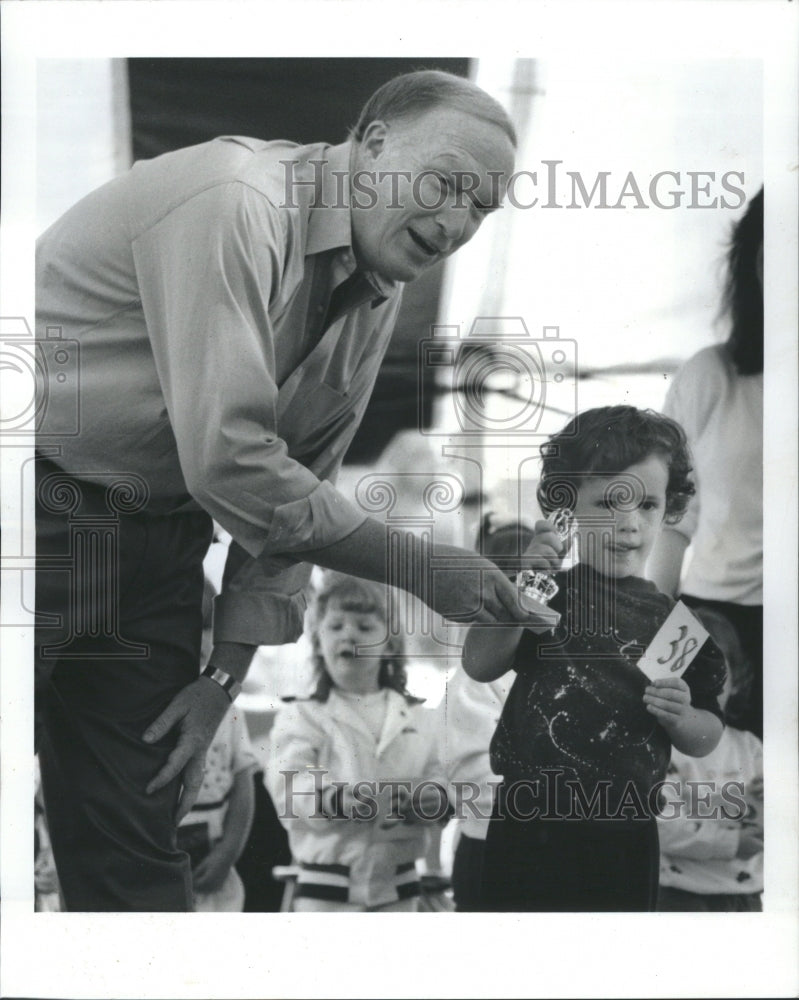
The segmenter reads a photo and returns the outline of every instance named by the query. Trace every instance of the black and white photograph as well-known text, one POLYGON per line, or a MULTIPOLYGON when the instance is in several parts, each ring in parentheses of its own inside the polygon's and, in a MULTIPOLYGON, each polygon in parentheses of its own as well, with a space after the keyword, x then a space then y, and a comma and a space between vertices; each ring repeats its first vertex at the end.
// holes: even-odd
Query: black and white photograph
POLYGON ((641 3, 332 2, 4 1, 0 308, 2 403, 1 996, 18 997, 795 996, 799 987, 799 757, 797 753, 797 28, 796 5, 775 0, 641 3))

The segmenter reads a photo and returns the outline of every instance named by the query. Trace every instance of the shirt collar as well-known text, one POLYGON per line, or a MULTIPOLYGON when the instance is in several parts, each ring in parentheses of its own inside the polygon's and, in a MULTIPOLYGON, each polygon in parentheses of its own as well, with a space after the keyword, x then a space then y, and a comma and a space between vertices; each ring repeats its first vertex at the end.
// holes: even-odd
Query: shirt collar
MULTIPOLYGON (((341 259, 348 274, 356 271, 356 262, 352 242, 351 220, 348 178, 353 147, 350 141, 337 145, 325 147, 320 157, 322 164, 319 174, 320 181, 316 197, 309 214, 306 254, 310 255, 333 250, 341 251, 341 259)), ((365 276, 381 301, 391 296, 398 287, 398 283, 372 271, 363 271, 365 276)))

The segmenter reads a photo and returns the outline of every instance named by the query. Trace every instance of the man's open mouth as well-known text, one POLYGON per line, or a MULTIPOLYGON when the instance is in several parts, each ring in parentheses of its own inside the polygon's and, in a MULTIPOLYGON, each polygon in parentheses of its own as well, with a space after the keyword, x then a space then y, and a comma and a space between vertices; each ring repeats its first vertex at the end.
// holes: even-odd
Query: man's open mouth
POLYGON ((440 253, 439 249, 435 246, 429 243, 413 230, 409 228, 408 232, 415 243, 425 253, 430 256, 435 256, 440 253))

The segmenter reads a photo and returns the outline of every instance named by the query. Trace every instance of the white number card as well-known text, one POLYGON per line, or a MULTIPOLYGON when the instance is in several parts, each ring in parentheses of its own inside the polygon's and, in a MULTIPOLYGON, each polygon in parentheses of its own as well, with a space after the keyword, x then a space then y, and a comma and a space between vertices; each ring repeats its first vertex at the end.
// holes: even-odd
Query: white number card
POLYGON ((663 677, 681 676, 696 656, 709 636, 708 632, 687 607, 679 600, 637 664, 644 674, 651 680, 663 677))

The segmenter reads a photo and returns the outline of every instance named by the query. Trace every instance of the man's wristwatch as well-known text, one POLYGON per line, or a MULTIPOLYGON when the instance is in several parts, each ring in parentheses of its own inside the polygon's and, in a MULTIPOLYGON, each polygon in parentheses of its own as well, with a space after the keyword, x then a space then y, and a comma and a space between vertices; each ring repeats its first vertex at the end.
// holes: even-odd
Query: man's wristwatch
POLYGON ((242 687, 240 683, 233 677, 224 671, 209 664, 202 672, 201 676, 207 677, 219 685, 225 692, 228 696, 232 703, 241 691, 242 687))

